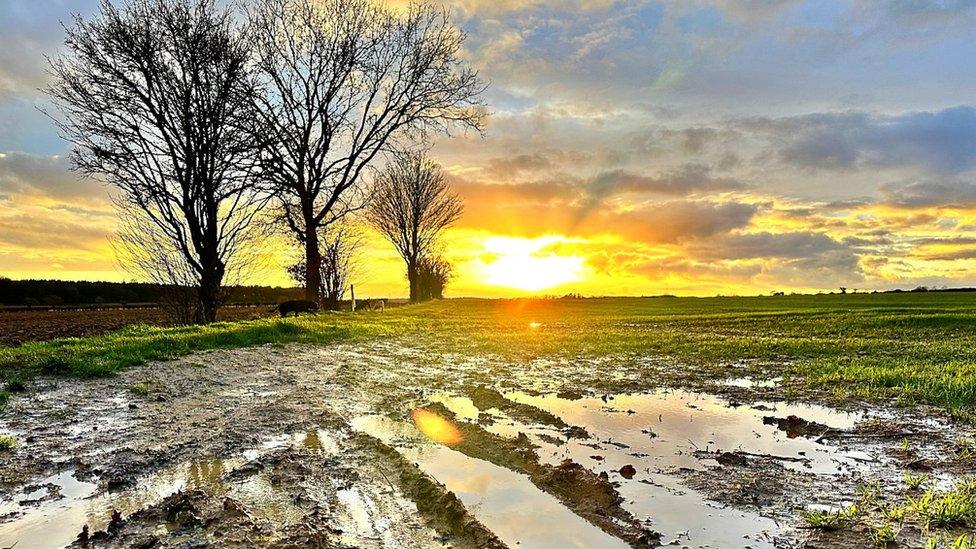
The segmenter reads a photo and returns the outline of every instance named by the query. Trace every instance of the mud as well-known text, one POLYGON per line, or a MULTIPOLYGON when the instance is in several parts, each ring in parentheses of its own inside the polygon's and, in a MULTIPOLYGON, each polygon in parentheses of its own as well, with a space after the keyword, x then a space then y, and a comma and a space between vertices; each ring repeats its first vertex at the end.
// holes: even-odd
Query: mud
MULTIPOLYGON (((860 526, 823 532, 805 528, 801 510, 842 507, 856 501, 866 484, 893 500, 905 493, 903 473, 925 471, 937 487, 974 472, 970 428, 929 410, 889 410, 857 405, 841 411, 808 403, 786 403, 780 380, 702 380, 653 358, 641 366, 632 358, 570 361, 542 359, 514 365, 489 357, 424 351, 399 342, 319 347, 297 345, 208 352, 131 369, 107 380, 36 382, 0 412, 0 433, 13 435, 19 446, 0 455, 0 547, 96 546, 101 547, 303 547, 486 547, 583 546, 794 547, 860 546, 866 538, 860 526)), ((898 532, 900 546, 923 546, 928 533, 908 523, 898 532)))

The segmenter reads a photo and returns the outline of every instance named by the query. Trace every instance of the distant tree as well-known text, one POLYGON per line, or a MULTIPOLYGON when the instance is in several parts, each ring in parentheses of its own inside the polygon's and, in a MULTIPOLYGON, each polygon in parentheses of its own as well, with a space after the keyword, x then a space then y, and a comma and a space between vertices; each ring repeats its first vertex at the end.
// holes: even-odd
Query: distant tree
POLYGON ((463 204, 459 196, 451 191, 441 168, 423 153, 401 153, 396 156, 377 177, 372 193, 372 199, 366 215, 371 224, 392 243, 406 264, 410 301, 415 302, 425 299, 420 283, 421 266, 425 260, 430 265, 436 265, 435 251, 442 232, 459 219, 463 211, 463 204))
MULTIPOLYGON (((319 237, 320 255, 319 292, 324 308, 328 310, 337 310, 349 287, 356 265, 356 255, 363 242, 357 228, 348 222, 337 222, 322 229, 319 237)), ((304 286, 308 279, 306 262, 304 259, 288 268, 288 272, 296 282, 304 286)))
POLYGON ((431 257, 424 257, 419 261, 417 278, 418 292, 418 300, 423 301, 435 299, 443 299, 444 291, 447 284, 453 276, 453 267, 447 260, 440 256, 433 256, 431 257))
POLYGON ((265 201, 255 189, 256 150, 254 126, 258 121, 253 108, 253 81, 248 70, 249 42, 237 30, 233 13, 215 0, 133 0, 121 8, 103 0, 99 16, 86 20, 78 16, 66 32, 66 54, 50 61, 54 82, 48 91, 58 107, 57 121, 66 137, 74 143, 73 166, 83 173, 103 179, 114 186, 116 202, 126 217, 128 234, 121 235, 122 243, 142 247, 128 251, 134 268, 154 281, 185 288, 193 304, 192 320, 198 324, 215 320, 225 278, 246 242, 253 219, 265 201))
POLYGON ((485 86, 461 56, 465 34, 452 24, 446 11, 421 2, 411 3, 405 11, 393 11, 372 0, 258 0, 251 11, 249 36, 255 46, 255 62, 262 86, 257 101, 263 147, 262 169, 280 203, 283 222, 304 249, 308 272, 305 298, 315 300, 322 285, 319 279, 322 246, 318 243, 322 228, 365 204, 360 182, 378 156, 399 144, 412 143, 457 127, 482 130, 485 116, 478 98, 485 86))

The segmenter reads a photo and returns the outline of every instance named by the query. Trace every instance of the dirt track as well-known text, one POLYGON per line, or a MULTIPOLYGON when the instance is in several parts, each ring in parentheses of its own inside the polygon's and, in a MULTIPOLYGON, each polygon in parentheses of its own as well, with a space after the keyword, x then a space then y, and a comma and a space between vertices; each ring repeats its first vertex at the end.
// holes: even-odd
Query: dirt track
MULTIPOLYGON (((43 382, 0 412, 1 430, 17 438, 19 447, 0 456, 0 547, 58 546, 80 538, 98 546, 172 546, 207 542, 222 546, 469 546, 536 545, 559 534, 564 544, 649 546, 674 541, 687 546, 845 546, 851 534, 814 535, 799 528, 798 510, 813 504, 838 506, 850 502, 865 482, 893 488, 901 482, 901 466, 922 460, 946 481, 971 466, 941 459, 954 438, 936 421, 913 421, 906 415, 874 410, 849 414, 812 406, 776 404, 777 387, 736 383, 693 388, 709 392, 663 391, 653 385, 668 381, 652 361, 641 366, 565 361, 506 364, 490 358, 427 353, 391 342, 366 345, 264 347, 207 353, 133 369, 103 380, 43 382), (911 456, 896 453, 900 439, 912 439, 911 456), (622 394, 605 391, 616 382, 622 394), (505 388, 488 382, 507 379, 505 388)), ((909 545, 920 543, 920 533, 906 529, 902 535, 909 545)))

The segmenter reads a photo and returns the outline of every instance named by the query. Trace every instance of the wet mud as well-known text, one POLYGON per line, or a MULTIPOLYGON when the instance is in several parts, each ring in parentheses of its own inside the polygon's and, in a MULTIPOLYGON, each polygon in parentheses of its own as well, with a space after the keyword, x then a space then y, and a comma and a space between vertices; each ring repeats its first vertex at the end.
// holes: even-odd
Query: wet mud
MULTIPOLYGON (((975 472, 971 429, 931 410, 898 410, 852 405, 840 410, 806 402, 786 402, 781 380, 713 379, 663 375, 659 359, 649 359, 643 368, 633 360, 537 360, 518 365, 486 357, 424 351, 398 341, 324 347, 296 345, 215 351, 129 370, 112 378, 88 381, 40 380, 0 412, 0 431, 19 442, 13 450, 0 452, 0 547, 343 547, 611 547, 671 545, 691 547, 859 547, 875 533, 867 525, 910 495, 920 496, 928 486, 941 491, 975 472), (811 528, 803 516, 812 510, 845 509, 856 502, 870 518, 834 529, 811 528), (905 475, 925 475, 926 487, 907 488, 905 475)), ((923 547, 934 529, 904 518, 895 536, 900 547, 923 547)), ((947 537, 972 527, 963 524, 944 528, 947 537)))

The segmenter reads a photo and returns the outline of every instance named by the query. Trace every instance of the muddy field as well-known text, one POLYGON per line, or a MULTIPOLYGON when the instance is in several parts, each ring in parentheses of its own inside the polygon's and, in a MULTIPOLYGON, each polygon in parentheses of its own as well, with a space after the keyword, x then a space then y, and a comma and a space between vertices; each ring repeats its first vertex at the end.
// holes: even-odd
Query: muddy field
MULTIPOLYGON (((619 547, 863 547, 887 542, 878 535, 894 510, 928 490, 947 491, 975 469, 957 447, 972 431, 931 410, 893 410, 854 405, 842 410, 783 400, 790 387, 783 380, 743 378, 736 363, 727 365, 725 378, 704 382, 664 359, 593 360, 541 359, 518 363, 493 357, 426 352, 406 340, 321 347, 294 345, 215 351, 132 369, 112 378, 90 381, 39 380, 0 413, 0 431, 19 441, 14 450, 0 453, 0 547, 94 546, 99 547, 305 547, 619 547), (837 528, 811 528, 816 516, 837 517, 837 528), (859 519, 843 518, 855 507, 859 519)), ((891 531, 899 547, 921 547, 938 535, 947 540, 966 532, 958 526, 939 527, 906 513, 891 531)))
MULTIPOLYGON (((113 331, 134 324, 142 324, 158 326, 168 326, 173 325, 172 317, 163 309, 145 308, 117 308, 111 309, 6 311, 0 309, 0 345, 14 346, 33 341, 42 341, 56 338, 93 336, 113 331)), ((219 319, 227 321, 255 319, 273 315, 272 306, 252 307, 239 307, 230 306, 219 309, 219 319)))

